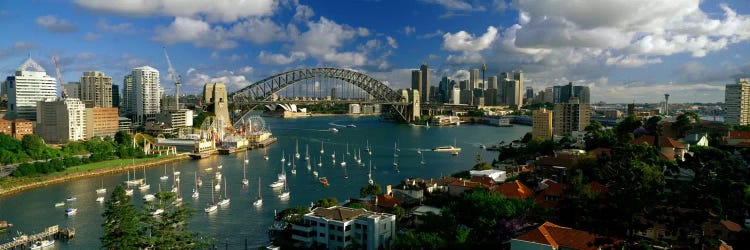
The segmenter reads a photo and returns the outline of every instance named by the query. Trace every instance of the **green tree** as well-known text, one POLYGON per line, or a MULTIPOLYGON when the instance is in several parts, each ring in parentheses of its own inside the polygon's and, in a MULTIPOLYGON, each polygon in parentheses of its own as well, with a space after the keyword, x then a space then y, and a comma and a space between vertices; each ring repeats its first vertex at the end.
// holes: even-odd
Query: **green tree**
POLYGON ((303 215, 310 212, 310 210, 308 207, 300 206, 295 206, 293 207, 287 208, 279 212, 276 216, 275 220, 279 221, 283 221, 292 224, 298 224, 302 222, 303 215))
POLYGON ((336 206, 340 203, 338 201, 335 197, 329 197, 327 198, 321 199, 315 202, 314 207, 322 207, 326 208, 334 206, 336 206))
POLYGON ((399 206, 394 206, 394 207, 387 209, 386 212, 392 214, 396 215, 396 220, 399 221, 406 215, 406 210, 403 208, 399 206))
POLYGON ((523 136, 523 138, 521 140, 522 143, 527 143, 531 141, 533 137, 532 133, 528 132, 523 136))
POLYGON ((372 183, 374 184, 364 186, 360 188, 360 197, 365 197, 373 195, 377 195, 381 193, 382 193, 382 189, 380 185, 376 183, 372 183))
POLYGON ((118 185, 114 190, 111 196, 105 203, 105 212, 103 213, 104 221, 102 225, 104 228, 104 232, 101 238, 103 249, 139 249, 143 239, 138 235, 139 225, 139 215, 136 210, 135 206, 131 202, 131 197, 126 195, 123 187, 118 185))
POLYGON ((143 225, 140 230, 142 236, 145 240, 143 247, 150 249, 189 249, 204 248, 210 245, 211 240, 199 233, 188 230, 188 226, 187 222, 194 212, 187 206, 180 202, 176 202, 176 194, 171 192, 160 192, 155 194, 157 200, 145 203, 141 218, 141 224, 143 225), (153 215, 154 212, 159 209, 163 212, 159 215, 153 215))
POLYGON ((485 162, 480 162, 476 164, 472 167, 472 170, 490 170, 494 168, 489 164, 485 162))
POLYGON ((644 125, 644 128, 648 131, 650 135, 657 135, 655 134, 659 133, 659 122, 663 119, 659 116, 653 116, 649 118, 644 125))
POLYGON ((636 120, 633 116, 629 116, 614 126, 615 135, 616 135, 619 142, 623 143, 627 143, 632 139, 633 131, 642 126, 641 120, 636 120))
POLYGON ((122 145, 132 145, 132 136, 129 132, 125 131, 118 131, 115 135, 114 140, 117 144, 122 145))
POLYGON ((616 142, 616 137, 611 129, 607 129, 600 123, 596 121, 592 121, 585 129, 585 133, 584 139, 586 143, 586 149, 590 150, 601 147, 612 147, 616 142))

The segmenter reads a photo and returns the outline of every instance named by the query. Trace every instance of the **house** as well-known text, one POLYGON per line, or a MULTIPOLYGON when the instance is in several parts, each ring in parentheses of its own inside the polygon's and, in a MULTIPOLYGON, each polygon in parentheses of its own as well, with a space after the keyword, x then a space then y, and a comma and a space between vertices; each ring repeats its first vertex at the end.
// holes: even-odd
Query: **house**
POLYGON ((725 143, 730 146, 739 147, 750 147, 750 131, 729 131, 727 136, 725 139, 725 143))
MULTIPOLYGON (((684 156, 688 148, 683 144, 677 141, 670 137, 660 136, 658 140, 658 146, 661 150, 662 158, 672 161, 677 159, 684 160, 684 156)), ((657 145, 655 136, 648 135, 644 135, 634 139, 631 143, 636 145, 641 144, 646 144, 650 146, 655 146, 657 145)))
POLYGON ((476 176, 482 176, 491 178, 494 182, 503 182, 506 180, 507 176, 506 171, 498 170, 483 170, 479 171, 475 170, 469 170, 470 174, 472 178, 476 176))
POLYGON ((709 146, 709 142, 707 133, 702 133, 704 134, 693 134, 687 135, 684 139, 685 143, 690 144, 688 145, 705 146, 709 146))
POLYGON ((600 236, 584 231, 563 227, 550 222, 546 222, 536 228, 511 240, 511 250, 537 250, 548 249, 552 250, 565 249, 588 250, 596 250, 611 247, 620 241, 600 236))
POLYGON ((356 242, 362 245, 360 249, 388 249, 395 240, 396 216, 392 214, 371 212, 363 209, 356 209, 345 207, 336 206, 328 208, 319 207, 304 215, 301 224, 292 224, 292 239, 300 242, 308 246, 317 245, 327 249, 341 249, 351 245, 356 242))
POLYGON ((440 208, 429 206, 423 205, 418 207, 411 213, 414 217, 415 221, 413 222, 417 225, 419 225, 423 223, 421 219, 425 216, 426 216, 430 213, 432 213, 436 215, 441 215, 442 212, 440 208))
POLYGON ((458 179, 453 181, 448 184, 448 193, 452 196, 458 196, 462 195, 465 191, 470 190, 476 188, 486 188, 488 189, 492 187, 492 185, 482 184, 484 183, 474 181, 458 179))
POLYGON ((413 190, 415 189, 392 189, 392 196, 397 199, 402 200, 404 206, 410 206, 408 207, 415 206, 421 204, 424 199, 424 191, 421 189, 413 190))
POLYGON ((490 190, 494 193, 502 194, 506 198, 526 199, 530 197, 534 194, 533 190, 529 188, 520 181, 518 179, 513 181, 504 183, 495 187, 490 190))
POLYGON ((535 203, 539 206, 548 208, 553 209, 558 207, 558 202, 563 198, 565 189, 567 189, 567 185, 563 184, 550 180, 545 180, 540 183, 539 187, 543 188, 538 192, 535 198, 535 203))
POLYGON ((731 240, 736 238, 736 233, 742 231, 742 226, 732 221, 728 220, 721 220, 715 221, 716 220, 703 223, 704 235, 708 237, 715 237, 724 240, 731 240))
POLYGON ((539 176, 543 178, 547 178, 552 179, 558 182, 565 182, 567 177, 567 169, 574 167, 577 163, 578 155, 574 154, 557 154, 553 156, 542 157, 538 159, 534 162, 535 166, 535 173, 539 176))

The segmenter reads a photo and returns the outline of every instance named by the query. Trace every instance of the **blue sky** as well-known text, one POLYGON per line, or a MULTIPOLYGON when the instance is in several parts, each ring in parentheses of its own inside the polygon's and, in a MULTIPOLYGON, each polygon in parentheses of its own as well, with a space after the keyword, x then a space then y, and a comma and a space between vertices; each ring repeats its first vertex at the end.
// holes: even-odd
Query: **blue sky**
POLYGON ((266 77, 289 69, 312 66, 333 66, 350 68, 365 72, 396 88, 408 87, 410 71, 423 63, 431 65, 434 86, 441 74, 459 79, 467 77, 467 70, 487 63, 489 75, 519 69, 526 73, 527 84, 536 90, 570 81, 592 87, 592 100, 611 102, 658 102, 667 91, 675 102, 718 102, 724 99, 724 85, 743 75, 750 75, 750 2, 741 0, 727 1, 674 0, 666 1, 640 0, 484 0, 417 0, 413 1, 379 0, 324 1, 280 0, 225 0, 203 1, 173 0, 102 0, 51 1, 0 1, 0 29, 4 30, 4 39, 0 40, 0 72, 8 76, 29 54, 54 75, 51 56, 59 56, 64 81, 76 81, 84 71, 99 70, 111 75, 116 84, 135 66, 150 65, 162 73, 162 84, 169 92, 172 88, 161 46, 166 46, 176 69, 183 79, 184 91, 196 93, 205 82, 225 81, 230 89, 236 89, 266 77))

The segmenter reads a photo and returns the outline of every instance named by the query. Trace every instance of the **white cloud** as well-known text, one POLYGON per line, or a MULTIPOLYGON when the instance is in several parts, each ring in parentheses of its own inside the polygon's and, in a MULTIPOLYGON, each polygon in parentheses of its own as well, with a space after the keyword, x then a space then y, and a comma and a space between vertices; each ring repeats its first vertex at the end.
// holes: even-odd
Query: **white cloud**
POLYGON ((408 36, 416 32, 416 28, 412 26, 405 26, 404 29, 404 33, 408 36))
POLYGON ((435 37, 442 36, 446 33, 445 32, 439 29, 434 32, 421 35, 417 36, 418 39, 427 39, 435 37))
POLYGON ((67 33, 74 32, 78 30, 78 26, 66 19, 59 19, 52 15, 47 15, 45 16, 41 16, 36 18, 36 23, 40 26, 46 29, 51 32, 58 33, 67 33))
POLYGON ((446 62, 450 64, 479 64, 484 62, 484 58, 483 57, 480 53, 472 51, 465 51, 458 55, 450 55, 446 58, 446 62))
POLYGON ((186 91, 192 91, 196 92, 201 90, 205 83, 223 83, 227 86, 227 90, 231 92, 238 89, 253 84, 243 74, 245 73, 225 70, 219 71, 212 75, 206 73, 202 73, 200 69, 193 68, 188 69, 186 77, 183 78, 186 91))
POLYGON ((278 25, 269 18, 252 18, 236 23, 229 31, 232 37, 236 37, 246 41, 250 41, 259 44, 265 44, 274 41, 278 41, 286 39, 286 32, 282 27, 278 25))
POLYGON ((165 43, 166 44, 172 44, 180 42, 191 42, 197 47, 209 47, 217 49, 227 49, 236 47, 237 43, 229 39, 226 31, 220 27, 211 28, 209 24, 204 21, 181 17, 177 17, 170 26, 165 27, 161 26, 156 28, 155 35, 152 40, 165 43))
POLYGON ((118 33, 130 33, 134 32, 134 27, 132 23, 125 22, 123 23, 109 25, 104 18, 98 20, 96 25, 98 29, 118 33))
POLYGON ((296 11, 294 17, 294 19, 298 20, 302 20, 304 21, 309 19, 314 16, 314 12, 313 9, 306 5, 298 4, 296 7, 296 11))
POLYGON ((370 31, 366 28, 362 27, 358 27, 360 28, 357 28, 357 34, 362 37, 365 37, 370 35, 370 31))
POLYGON ((449 10, 472 11, 483 11, 486 9, 482 6, 473 6, 467 2, 462 0, 421 0, 421 1, 432 4, 436 4, 441 6, 449 10))
POLYGON ((386 36, 387 42, 391 48, 396 49, 398 48, 398 45, 395 39, 390 36, 386 36))
POLYGON ((663 62, 660 58, 648 58, 639 56, 631 55, 619 55, 619 56, 607 58, 605 62, 607 66, 608 65, 619 66, 628 68, 639 67, 648 64, 655 64, 663 62))
POLYGON ((345 25, 341 25, 324 17, 320 17, 318 21, 311 21, 307 22, 308 30, 300 34, 295 40, 294 49, 316 58, 323 62, 333 63, 344 66, 362 66, 367 62, 366 55, 361 52, 339 52, 338 49, 342 47, 345 43, 354 39, 359 33, 353 28, 345 25))
POLYGON ((447 33, 443 35, 444 40, 443 44, 443 48, 447 50, 454 51, 480 51, 490 47, 491 44, 496 40, 497 36, 497 30, 494 26, 489 26, 486 33, 485 33, 480 37, 476 38, 471 34, 463 30, 456 33, 455 34, 447 33))
POLYGON ((203 15, 207 20, 212 21, 233 22, 239 19, 258 16, 264 16, 272 14, 278 5, 278 1, 270 0, 255 0, 251 1, 241 0, 188 1, 180 0, 123 0, 111 1, 89 0, 75 0, 75 3, 89 10, 100 12, 108 12, 126 15, 137 16, 163 15, 181 17, 195 18, 203 15))
POLYGON ((263 64, 278 65, 285 65, 293 63, 299 61, 305 60, 307 56, 304 52, 293 52, 288 56, 281 54, 276 54, 269 52, 265 51, 261 51, 257 57, 259 62, 263 64))
POLYGON ((243 74, 251 74, 254 70, 254 68, 250 66, 246 66, 238 70, 238 73, 243 74))
POLYGON ((92 32, 88 32, 83 36, 84 40, 89 41, 94 41, 100 39, 102 36, 99 34, 94 33, 92 32))

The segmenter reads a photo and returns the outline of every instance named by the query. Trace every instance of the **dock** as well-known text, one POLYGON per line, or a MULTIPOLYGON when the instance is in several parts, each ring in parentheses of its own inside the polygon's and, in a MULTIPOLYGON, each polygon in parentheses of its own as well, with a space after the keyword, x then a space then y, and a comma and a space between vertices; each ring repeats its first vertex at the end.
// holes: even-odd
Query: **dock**
POLYGON ((260 142, 251 142, 250 145, 253 148, 263 148, 268 146, 274 143, 278 140, 276 137, 270 137, 260 142))
POLYGON ((69 228, 61 229, 58 225, 54 225, 46 228, 43 232, 31 235, 22 235, 18 237, 14 238, 14 240, 10 242, 4 243, 0 245, 0 250, 17 249, 23 249, 28 248, 29 245, 34 243, 34 242, 50 238, 51 237, 58 240, 74 238, 75 236, 75 229, 69 228))

